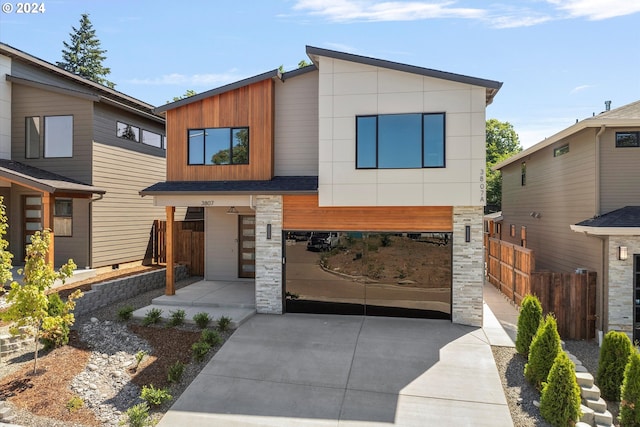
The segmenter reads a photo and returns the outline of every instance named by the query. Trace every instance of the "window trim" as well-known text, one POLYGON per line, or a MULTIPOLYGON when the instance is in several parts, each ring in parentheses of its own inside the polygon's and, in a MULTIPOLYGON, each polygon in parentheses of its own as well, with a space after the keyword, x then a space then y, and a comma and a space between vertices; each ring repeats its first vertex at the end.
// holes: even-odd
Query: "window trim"
POLYGON ((615 132, 615 147, 618 148, 636 148, 640 147, 640 131, 625 131, 623 132, 615 132), (633 145, 620 145, 618 141, 618 136, 623 134, 631 134, 635 135, 635 144, 633 145))
POLYGON ((74 132, 74 115, 64 114, 62 115, 48 115, 44 116, 43 131, 43 158, 51 159, 60 158, 73 158, 74 132), (47 119, 52 118, 60 118, 62 117, 69 117, 71 120, 71 137, 70 146, 71 150, 70 155, 66 156, 55 156, 47 155, 47 137, 48 133, 47 124, 47 119))
POLYGON ((355 127, 356 131, 355 140, 355 147, 356 151, 355 156, 355 165, 357 170, 394 169, 439 169, 446 168, 446 112, 417 112, 413 113, 370 114, 360 115, 355 115, 355 127), (400 116, 420 115, 420 128, 421 140, 420 153, 421 151, 420 167, 380 167, 379 160, 379 139, 380 135, 379 128, 379 116, 400 116), (442 165, 430 166, 425 165, 425 131, 424 122, 425 116, 442 116, 442 165), (358 123, 359 118, 369 118, 371 117, 375 118, 375 166, 359 166, 358 123))
POLYGON ((54 225, 54 235, 57 237, 73 237, 73 198, 63 197, 57 198, 57 196, 54 200, 54 210, 53 217, 54 225), (71 223, 69 229, 70 227, 70 234, 61 234, 60 231, 56 229, 55 224, 56 218, 68 218, 71 223), (58 201, 70 202, 71 214, 67 215, 59 214, 56 211, 58 201))
POLYGON ((232 126, 228 127, 218 127, 196 128, 187 128, 187 142, 186 146, 187 164, 189 166, 218 166, 216 167, 232 166, 249 165, 250 163, 251 134, 249 126, 232 126), (225 129, 229 131, 229 163, 224 164, 206 163, 206 150, 207 146, 206 142, 206 133, 207 129, 225 129), (246 129, 247 133, 248 142, 247 161, 242 163, 233 163, 233 138, 235 130, 243 130, 246 129), (203 131, 203 163, 191 163, 190 155, 190 140, 189 133, 193 131, 203 131))

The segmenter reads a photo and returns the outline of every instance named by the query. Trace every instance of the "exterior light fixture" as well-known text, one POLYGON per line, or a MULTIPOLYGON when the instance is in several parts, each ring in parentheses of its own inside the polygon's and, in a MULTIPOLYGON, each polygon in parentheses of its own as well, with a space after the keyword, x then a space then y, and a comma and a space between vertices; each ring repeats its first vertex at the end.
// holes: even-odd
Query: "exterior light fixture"
POLYGON ((618 259, 623 261, 628 259, 628 248, 625 246, 619 246, 618 251, 618 259))
POLYGON ((235 206, 230 206, 226 212, 226 213, 231 215, 239 213, 235 206))
POLYGON ((471 229, 470 225, 466 225, 465 228, 465 242, 470 242, 471 238, 471 229))
POLYGON ((266 239, 269 240, 271 239, 272 235, 272 226, 271 224, 267 224, 266 233, 266 239))

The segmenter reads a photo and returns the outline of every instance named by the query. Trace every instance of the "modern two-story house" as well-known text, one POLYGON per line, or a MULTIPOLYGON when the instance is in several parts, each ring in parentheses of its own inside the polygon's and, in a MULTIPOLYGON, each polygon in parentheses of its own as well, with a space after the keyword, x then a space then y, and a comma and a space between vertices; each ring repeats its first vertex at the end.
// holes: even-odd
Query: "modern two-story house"
POLYGON ((495 166, 502 172, 503 185, 502 204, 502 239, 520 244, 522 228, 526 229, 526 246, 535 251, 537 269, 564 272, 570 272, 581 269, 597 272, 596 328, 605 333, 609 330, 625 331, 636 340, 640 340, 640 190, 637 184, 640 177, 640 101, 611 110, 606 111, 577 123, 495 166))
POLYGON ((22 262, 26 245, 34 232, 47 227, 55 233, 49 252, 56 267, 72 258, 79 268, 113 268, 143 261, 147 255, 153 219, 164 219, 165 209, 154 207, 151 200, 140 199, 138 189, 164 179, 166 164, 166 143, 163 117, 153 113, 153 106, 63 70, 51 64, 5 44, 0 45, 0 191, 7 209, 9 228, 8 238, 16 266, 22 262))
MULTIPOLYGON (((502 85, 498 82, 308 46, 305 50, 313 65, 285 73, 274 70, 157 108, 156 112, 167 115, 167 179, 140 191, 166 209, 169 222, 176 207, 203 207, 205 212, 205 280, 247 280, 255 283, 255 300, 258 313, 309 312, 420 316, 446 318, 458 323, 481 326, 483 277, 482 216, 485 203, 485 111, 502 85)), ((168 275, 167 293, 172 294, 172 278, 168 275)), ((168 235, 168 246, 176 245, 168 235)))

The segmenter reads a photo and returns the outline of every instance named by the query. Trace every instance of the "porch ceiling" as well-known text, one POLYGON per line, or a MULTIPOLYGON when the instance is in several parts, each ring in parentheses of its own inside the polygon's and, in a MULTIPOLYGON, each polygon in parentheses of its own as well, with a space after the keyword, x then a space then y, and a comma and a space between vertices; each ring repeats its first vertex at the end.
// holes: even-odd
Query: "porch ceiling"
POLYGON ((142 196, 185 195, 245 195, 268 194, 313 194, 317 193, 318 185, 318 176, 277 176, 270 180, 226 181, 175 181, 159 182, 139 192, 142 196))

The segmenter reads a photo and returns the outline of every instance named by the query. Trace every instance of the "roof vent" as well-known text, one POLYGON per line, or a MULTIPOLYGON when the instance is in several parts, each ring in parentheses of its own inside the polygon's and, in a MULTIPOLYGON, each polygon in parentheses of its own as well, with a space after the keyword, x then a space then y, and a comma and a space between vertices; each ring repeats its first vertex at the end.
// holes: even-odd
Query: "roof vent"
POLYGON ((610 111, 611 107, 611 101, 609 100, 607 101, 605 101, 605 111, 610 111))

